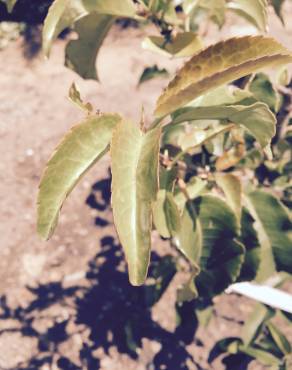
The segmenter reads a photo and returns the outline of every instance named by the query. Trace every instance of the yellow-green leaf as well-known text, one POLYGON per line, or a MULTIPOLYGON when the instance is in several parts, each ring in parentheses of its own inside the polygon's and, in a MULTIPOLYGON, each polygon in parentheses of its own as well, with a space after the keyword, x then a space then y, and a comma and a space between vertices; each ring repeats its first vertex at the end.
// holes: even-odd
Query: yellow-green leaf
POLYGON ((239 223, 240 225, 242 206, 242 198, 241 200, 242 192, 242 186, 239 178, 232 174, 228 173, 222 174, 224 173, 218 173, 215 175, 215 179, 220 188, 222 189, 225 195, 227 202, 235 214, 239 223))
POLYGON ((156 116, 163 116, 168 114, 183 106, 198 97, 213 89, 231 81, 265 68, 292 62, 292 53, 272 38, 260 36, 244 36, 246 37, 232 38, 218 43, 200 52, 190 59, 170 83, 158 100, 155 112, 156 116))
POLYGON ((157 128, 145 133, 130 122, 124 122, 119 124, 114 132, 111 145, 112 169, 112 202, 114 221, 120 241, 124 249, 128 265, 130 282, 134 285, 142 285, 146 277, 150 255, 152 222, 151 211, 151 203, 155 200, 158 187, 158 170, 159 148, 161 129, 157 128))
POLYGON ((189 107, 182 109, 180 115, 179 113, 171 123, 172 124, 177 124, 188 121, 208 119, 214 119, 227 120, 235 124, 241 125, 251 133, 263 148, 270 144, 272 138, 275 134, 275 129, 276 119, 273 113, 269 109, 265 103, 257 102, 249 106, 239 105, 222 106, 198 107, 193 108, 189 107))
POLYGON ((98 77, 96 69, 96 58, 103 41, 113 23, 115 18, 107 15, 102 15, 95 13, 90 14, 78 20, 75 25, 75 29, 79 37, 77 40, 72 40, 67 44, 66 51, 65 64, 85 79, 94 79, 98 80, 98 77))
POLYGON ((132 0, 83 0, 84 8, 89 12, 96 12, 100 14, 104 14, 116 16, 132 18, 135 17, 136 9, 132 0))
POLYGON ((156 228, 160 235, 165 238, 169 238, 170 236, 174 236, 180 229, 180 217, 179 212, 172 193, 164 189, 160 189, 157 194, 157 198, 152 206, 153 217, 153 221, 156 228))
POLYGON ((145 39, 142 44, 143 48, 159 53, 165 56, 182 57, 187 57, 192 55, 202 48, 203 44, 200 38, 196 33, 190 32, 182 32, 184 33, 179 33, 174 37, 172 41, 167 42, 164 37, 158 36, 150 36, 145 39))
POLYGON ((267 31, 267 13, 268 5, 266 0, 233 0, 227 3, 227 8, 232 10, 244 18, 253 25, 261 31, 267 31))
POLYGON ((46 56, 49 56, 50 51, 52 42, 54 41, 63 30, 73 25, 76 20, 88 13, 83 6, 82 0, 55 0, 50 7, 46 18, 44 22, 44 25, 42 33, 42 43, 43 51, 46 56))
POLYGON ((283 204, 274 196, 266 192, 257 190, 251 193, 245 198, 250 212, 256 222, 254 227, 258 230, 258 235, 261 246, 261 261, 257 277, 257 281, 262 281, 268 278, 276 271, 285 271, 291 274, 292 256, 291 219, 287 210, 283 204))
POLYGON ((184 210, 181 217, 181 227, 179 231, 174 238, 174 242, 177 247, 193 265, 198 272, 199 268, 198 264, 201 256, 202 250, 202 234, 201 225, 197 216, 191 206, 191 202, 187 202, 184 210))
POLYGON ((1 0, 6 4, 7 10, 10 14, 11 13, 17 1, 18 0, 1 0))
POLYGON ((56 227, 60 210, 66 198, 70 193, 81 178, 100 157, 108 150, 113 128, 121 120, 120 116, 113 114, 105 114, 101 116, 89 116, 82 122, 74 127, 65 137, 56 149, 45 170, 40 185, 38 197, 38 218, 37 225, 38 233, 45 239, 49 239, 56 227))
POLYGON ((84 103, 81 97, 80 91, 78 89, 75 83, 73 83, 70 88, 69 91, 69 99, 77 106, 81 109, 87 112, 87 113, 91 113, 93 110, 91 103, 84 103))

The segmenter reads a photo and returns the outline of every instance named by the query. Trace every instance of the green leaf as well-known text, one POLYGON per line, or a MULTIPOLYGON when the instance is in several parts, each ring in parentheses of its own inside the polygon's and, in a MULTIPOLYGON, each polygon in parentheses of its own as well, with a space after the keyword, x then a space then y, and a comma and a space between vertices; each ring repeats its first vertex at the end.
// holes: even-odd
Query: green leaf
POLYGON ((185 32, 179 33, 170 41, 166 41, 164 37, 158 36, 150 36, 144 39, 142 44, 143 48, 156 52, 165 56, 182 57, 187 57, 192 55, 202 48, 203 44, 200 38, 196 33, 190 32, 185 32))
POLYGON ((64 201, 84 174, 107 152, 113 129, 121 120, 120 116, 113 114, 106 114, 99 116, 90 116, 78 125, 74 126, 58 146, 48 163, 42 178, 40 185, 38 197, 38 214, 37 227, 39 235, 45 239, 49 239, 53 233, 57 224, 59 213, 64 201))
POLYGON ((257 100, 267 104, 269 108, 276 112, 279 110, 280 101, 280 97, 267 75, 263 73, 258 73, 254 78, 250 84, 249 86, 249 90, 254 96, 257 100))
POLYGON ((228 125, 221 125, 217 127, 212 127, 205 129, 194 127, 189 128, 179 136, 177 144, 181 147, 184 152, 191 152, 190 149, 194 149, 199 147, 214 138, 223 133, 230 131, 235 126, 232 124, 228 125))
POLYGON ((192 264, 198 272, 199 269, 198 263, 201 256, 202 248, 202 235, 201 226, 198 218, 196 214, 192 208, 191 202, 187 202, 186 206, 182 214, 181 219, 181 226, 179 232, 175 235, 174 240, 175 245, 192 264))
POLYGON ((213 89, 231 81, 257 71, 263 68, 284 64, 292 62, 292 53, 273 39, 261 36, 244 36, 246 37, 232 38, 218 43, 200 52, 189 60, 170 83, 158 100, 155 112, 156 116, 164 116, 183 106, 198 97, 213 89))
POLYGON ((95 0, 82 0, 85 8, 88 12, 96 12, 100 14, 104 14, 122 17, 134 18, 136 14, 136 9, 132 0, 95 0))
POLYGON ((201 96, 194 100, 191 104, 192 107, 204 107, 222 105, 249 105, 255 102, 255 100, 252 93, 247 90, 243 90, 233 85, 223 85, 201 96))
POLYGON ((264 350, 252 347, 245 347, 239 346, 240 351, 254 358, 265 365, 269 366, 274 365, 279 365, 283 362, 275 356, 264 350))
POLYGON ((199 262, 199 266, 201 270, 200 274, 196 277, 196 285, 200 295, 207 296, 212 296, 221 292, 231 284, 239 275, 244 257, 244 248, 242 244, 236 240, 239 231, 236 218, 234 214, 224 201, 217 197, 209 195, 204 195, 194 200, 193 202, 202 227, 203 245, 201 257, 199 262))
POLYGON ((280 19, 283 24, 284 24, 284 18, 282 12, 282 7, 285 1, 286 0, 271 0, 271 2, 275 12, 280 19))
POLYGON ((248 106, 242 106, 238 105, 230 106, 217 106, 188 108, 181 109, 181 114, 177 114, 176 118, 170 124, 173 125, 188 121, 208 119, 214 119, 227 120, 235 124, 241 125, 251 133, 264 149, 270 143, 272 138, 275 134, 275 130, 276 119, 273 113, 268 108, 266 104, 258 102, 248 106))
POLYGON ((261 31, 267 31, 267 13, 268 5, 266 0, 233 0, 227 3, 227 8, 232 10, 244 18, 253 25, 261 31))
POLYGON ((119 124, 114 132, 111 145, 112 169, 112 202, 114 221, 120 240, 125 252, 128 265, 130 282, 134 285, 142 285, 146 277, 149 262, 151 242, 151 230, 152 226, 151 213, 151 203, 155 200, 158 187, 158 170, 159 144, 161 133, 161 128, 154 129, 146 133, 144 133, 137 127, 130 122, 119 124))
POLYGON ((98 77, 96 69, 96 59, 100 48, 105 38, 115 19, 111 16, 105 15, 100 15, 96 13, 92 13, 78 20, 75 25, 75 29, 79 37, 77 40, 71 40, 67 45, 66 50, 65 65, 77 73, 85 79, 93 79, 98 80, 98 77))
POLYGON ((0 0, 5 3, 7 8, 7 10, 10 14, 12 12, 15 5, 17 1, 18 0, 0 0))
POLYGON ((291 354, 292 348, 291 350, 291 346, 289 342, 282 332, 273 324, 270 321, 268 324, 267 322, 267 327, 273 340, 276 344, 277 346, 283 354, 284 355, 286 355, 291 354))
POLYGON ((270 319, 275 315, 275 311, 271 309, 266 306, 257 302, 252 312, 248 317, 244 324, 243 329, 242 327, 241 337, 245 346, 250 346, 252 343, 258 336, 261 332, 262 328, 266 321, 270 319))
MULTIPOLYGON (((207 183, 207 181, 195 176, 191 178, 190 178, 186 185, 186 191, 190 200, 192 200, 206 191, 207 183)), ((187 202, 186 196, 180 191, 175 194, 175 201, 181 213, 182 213, 184 209, 187 202)))
POLYGON ((162 189, 157 192, 157 198, 152 207, 153 217, 153 221, 156 228, 159 233, 162 237, 167 238, 176 234, 180 229, 180 217, 177 206, 174 200, 173 194, 170 192, 162 189))
POLYGON ((254 220, 246 208, 243 208, 241 218, 241 231, 240 240, 245 247, 246 250, 244 262, 241 270, 240 277, 237 279, 241 281, 246 281, 253 280, 256 276, 260 262, 261 256, 261 249, 256 230, 254 228, 254 220))
POLYGON ((257 190, 247 195, 246 199, 248 208, 256 223, 256 227, 261 245, 262 253, 261 262, 257 278, 260 281, 268 278, 276 271, 285 271, 291 274, 292 258, 292 250, 291 235, 289 235, 289 231, 291 231, 291 222, 288 212, 282 203, 277 198, 270 194, 263 191, 257 190))
POLYGON ((139 79, 138 85, 142 85, 141 84, 154 78, 161 77, 168 77, 169 75, 168 71, 164 68, 160 69, 157 65, 153 65, 153 66, 145 68, 139 79))
POLYGON ((242 210, 242 186, 239 178, 234 175, 230 173, 224 174, 218 172, 215 176, 216 183, 223 191, 225 195, 227 203, 236 215, 239 225, 240 225, 241 216, 242 210))
POLYGON ((50 7, 44 23, 42 34, 42 41, 43 51, 46 56, 49 56, 52 42, 54 41, 63 30, 73 25, 76 20, 87 14, 86 10, 84 8, 81 0, 55 0, 50 7))
POLYGON ((93 108, 91 104, 89 103, 84 103, 81 97, 80 91, 78 89, 75 83, 73 83, 70 88, 69 91, 69 99, 77 106, 84 111, 88 113, 91 113, 93 110, 93 108))

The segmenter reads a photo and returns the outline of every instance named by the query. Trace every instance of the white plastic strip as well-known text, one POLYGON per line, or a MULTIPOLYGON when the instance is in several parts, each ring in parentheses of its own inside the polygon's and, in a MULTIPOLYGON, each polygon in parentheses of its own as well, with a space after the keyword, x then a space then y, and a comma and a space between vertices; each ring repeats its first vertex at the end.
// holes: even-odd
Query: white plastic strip
POLYGON ((256 283, 243 282, 241 283, 235 283, 228 287, 225 293, 236 293, 250 298, 272 307, 278 309, 285 311, 292 314, 292 295, 275 288, 269 286, 254 284, 256 283))

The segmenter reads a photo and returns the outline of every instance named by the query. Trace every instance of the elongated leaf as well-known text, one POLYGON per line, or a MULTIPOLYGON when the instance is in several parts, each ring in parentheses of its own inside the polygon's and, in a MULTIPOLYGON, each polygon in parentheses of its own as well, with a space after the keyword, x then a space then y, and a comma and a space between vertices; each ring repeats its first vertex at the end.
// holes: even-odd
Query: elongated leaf
POLYGON ((212 89, 266 67, 270 67, 287 63, 292 62, 292 53, 273 39, 261 36, 246 37, 234 38, 220 42, 200 52, 188 61, 171 82, 158 100, 155 113, 158 116, 164 116, 174 111, 194 99, 212 89))
POLYGON ((105 114, 101 116, 89 116, 80 124, 74 127, 65 137, 56 149, 52 157, 49 161, 41 181, 38 197, 38 218, 37 225, 38 233, 45 239, 49 239, 53 232, 57 224, 59 212, 66 198, 70 193, 81 178, 100 157, 103 156, 108 149, 113 129, 116 125, 121 120, 120 116, 112 114, 105 114))
POLYGON ((151 230, 152 226, 151 213, 151 204, 155 199, 158 188, 158 168, 159 142, 161 134, 161 129, 159 128, 152 130, 145 134, 137 127, 130 122, 128 122, 118 125, 113 135, 111 146, 112 166, 112 202, 114 221, 120 240, 125 252, 128 265, 130 282, 134 285, 142 285, 146 277, 149 261, 151 241, 151 230))
POLYGON ((258 102, 248 106, 233 105, 229 106, 215 106, 205 107, 185 108, 181 110, 181 114, 178 114, 171 124, 178 124, 182 122, 189 121, 207 119, 214 119, 227 120, 236 124, 241 125, 251 133, 264 149, 270 143, 272 138, 275 134, 275 129, 276 119, 272 112, 268 108, 266 104, 258 102))
POLYGON ((89 12, 96 12, 100 14, 104 14, 122 17, 132 18, 135 17, 136 9, 132 0, 83 0, 84 8, 89 12))
POLYGON ((259 280, 267 279, 275 270, 284 271, 291 273, 292 259, 292 242, 289 233, 291 230, 291 223, 288 212, 281 202, 277 198, 270 194, 263 191, 256 191, 249 194, 247 198, 249 210, 256 221, 256 229, 257 229, 262 250, 262 254, 260 267, 257 278, 259 280))
POLYGON ((292 351, 291 346, 289 342, 285 336, 275 325, 270 322, 267 325, 270 334, 277 346, 283 354, 284 355, 292 354, 291 353, 292 351))
POLYGON ((7 10, 10 14, 11 13, 17 1, 18 0, 0 0, 6 4, 7 10))
POLYGON ((115 18, 107 15, 100 15, 96 13, 92 13, 78 20, 75 26, 75 29, 79 36, 78 40, 72 40, 67 44, 66 53, 65 64, 85 79, 94 79, 98 80, 98 75, 96 69, 96 61, 97 55, 106 35, 113 24, 115 18))
POLYGON ((165 238, 169 238, 171 235, 175 235, 180 229, 180 217, 177 206, 174 200, 172 193, 162 189, 158 191, 156 200, 153 204, 152 210, 153 212, 153 220, 156 228, 160 235, 165 238))
POLYGON ((198 217, 192 209, 190 202, 188 202, 185 208, 181 217, 181 226, 179 231, 174 238, 174 242, 177 247, 185 256, 196 268, 198 273, 199 267, 199 260, 201 256, 202 250, 202 235, 201 226, 198 217))
MULTIPOLYGON (((202 178, 197 177, 193 176, 195 177, 190 178, 186 185, 186 191, 188 195, 188 198, 191 200, 195 199, 196 197, 203 194, 203 192, 206 192, 207 182, 207 181, 200 179, 202 178)), ((186 196, 180 191, 175 194, 175 201, 181 213, 182 213, 184 209, 187 202, 186 196)))
POLYGON ((258 303, 257 303, 254 308, 252 312, 246 320, 242 329, 241 337, 245 346, 249 346, 257 337, 266 321, 270 319, 275 315, 275 311, 262 304, 258 303))
POLYGON ((76 20, 83 16, 87 13, 82 4, 82 0, 55 0, 49 9, 49 11, 45 20, 42 35, 43 52, 48 57, 50 52, 52 42, 54 41, 63 30, 73 25, 76 20))
POLYGON ((244 353, 256 359, 260 362, 268 366, 276 365, 277 366, 281 365, 281 360, 268 352, 258 348, 250 347, 252 346, 246 347, 244 347, 240 346, 239 349, 244 353))
POLYGON ((257 233, 254 227, 254 220, 246 208, 243 208, 241 218, 241 231, 240 240, 245 247, 246 250, 244 262, 241 270, 240 277, 237 279, 241 281, 246 281, 253 280, 256 276, 260 262, 261 256, 261 249, 257 233))
POLYGON ((196 209, 202 228, 203 243, 202 252, 199 262, 199 266, 202 270, 196 279, 196 285, 200 294, 208 297, 221 292, 238 277, 244 258, 244 246, 236 240, 238 233, 238 227, 235 215, 225 202, 219 198, 209 195, 205 195, 195 199, 193 203, 196 209))
POLYGON ((142 44, 143 48, 159 53, 165 56, 182 57, 187 57, 192 55, 202 48, 203 46, 202 42, 200 38, 196 33, 190 32, 184 32, 182 33, 178 33, 171 42, 166 42, 164 37, 158 36, 150 36, 145 39, 142 44))
POLYGON ((267 11, 268 5, 266 0, 233 0, 227 3, 227 8, 233 10, 238 14, 243 17, 261 31, 267 31, 267 11))
POLYGON ((240 181, 239 178, 234 175, 229 173, 225 174, 219 174, 219 173, 215 175, 215 179, 217 183, 221 188, 223 191, 225 195, 227 202, 235 214, 240 225, 241 214, 242 210, 242 203, 241 199, 242 195, 242 186, 240 181))

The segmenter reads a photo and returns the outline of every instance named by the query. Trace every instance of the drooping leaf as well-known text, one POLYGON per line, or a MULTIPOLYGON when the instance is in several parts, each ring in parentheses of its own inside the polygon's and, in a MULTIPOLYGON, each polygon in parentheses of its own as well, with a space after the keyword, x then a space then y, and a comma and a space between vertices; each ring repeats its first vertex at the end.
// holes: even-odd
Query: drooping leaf
POLYGON ((94 79, 98 80, 98 75, 96 69, 96 59, 100 48, 105 38, 115 19, 111 16, 105 15, 100 15, 96 13, 92 13, 78 20, 75 25, 75 29, 79 36, 78 40, 71 40, 66 47, 66 51, 65 64, 71 69, 85 79, 94 79))
POLYGON ((269 78, 266 74, 262 73, 258 73, 251 82, 249 86, 249 90, 254 96, 257 100, 266 103, 269 107, 271 109, 276 112, 278 111, 280 103, 280 97, 278 93, 271 82, 269 78))
POLYGON ((159 69, 157 65, 153 65, 152 67, 146 67, 142 73, 139 79, 138 85, 142 85, 141 84, 154 78, 161 77, 168 77, 169 75, 168 71, 164 68, 159 69))
POLYGON ((283 3, 284 5, 285 0, 271 0, 272 5, 275 11, 275 12, 280 19, 283 24, 284 24, 284 19, 282 11, 283 3))
POLYGON ((56 39, 61 32, 67 28, 73 25, 76 20, 87 14, 87 12, 83 6, 82 0, 55 0, 50 7, 46 18, 44 22, 44 25, 42 33, 42 43, 43 51, 46 56, 49 56, 50 51, 52 42, 56 39))
POLYGON ((18 0, 0 0, 5 3, 7 8, 7 10, 10 14, 12 12, 15 5, 17 1, 18 0))
POLYGON ((292 53, 272 38, 260 36, 244 36, 246 37, 232 38, 218 43, 200 52, 188 61, 171 82, 158 100, 155 112, 156 116, 163 116, 172 112, 212 89, 261 69, 292 62, 292 53))
POLYGON ((264 103, 258 102, 248 106, 235 105, 225 106, 195 107, 194 108, 188 107, 181 110, 181 114, 178 114, 175 119, 170 123, 173 125, 188 121, 207 119, 214 119, 227 120, 235 124, 241 125, 251 133, 264 149, 270 143, 272 138, 275 134, 275 130, 276 118, 264 103))
POLYGON ((203 47, 202 42, 200 38, 196 33, 190 32, 182 32, 184 33, 179 33, 174 37, 172 41, 167 42, 164 37, 158 36, 150 36, 145 39, 142 44, 143 48, 159 53, 165 56, 182 57, 186 57, 194 55, 198 51, 203 47))
POLYGON ((99 116, 89 116, 81 123, 73 128, 65 137, 56 149, 46 168, 41 181, 38 197, 38 214, 37 227, 39 235, 45 239, 49 239, 53 232, 57 224, 59 213, 64 201, 84 174, 105 154, 108 149, 113 129, 120 120, 121 122, 121 117, 114 114, 106 114, 99 116))
POLYGON ((146 277, 149 261, 151 241, 152 218, 151 215, 151 203, 155 200, 158 187, 158 168, 159 142, 161 134, 161 128, 153 129, 145 134, 137 127, 130 122, 119 124, 114 132, 111 145, 112 169, 112 202, 114 221, 120 240, 125 252, 128 265, 130 282, 134 285, 142 285, 146 277))
POLYGON ((268 5, 266 0, 233 0, 227 3, 227 8, 232 10, 244 18, 253 25, 261 31, 267 31, 267 11, 268 5))
POLYGON ((242 186, 239 178, 234 175, 230 173, 223 174, 218 172, 215 176, 215 180, 224 193, 228 204, 231 208, 235 214, 240 225, 242 209, 242 186))
POLYGON ((202 235, 201 226, 198 218, 192 207, 191 203, 187 202, 184 210, 181 217, 181 224, 180 229, 177 233, 174 238, 174 242, 176 246, 184 255, 191 263, 195 268, 197 272, 199 269, 198 264, 201 256, 202 250, 202 235))
POLYGON ((174 200, 172 193, 163 189, 160 189, 157 194, 157 198, 152 207, 153 215, 153 221, 156 228, 159 233, 162 237, 167 238, 176 234, 180 229, 180 217, 177 206, 174 200))
POLYGON ((257 190, 247 195, 247 205, 250 212, 256 222, 256 227, 261 245, 261 261, 259 271, 257 277, 259 281, 266 279, 272 275, 275 271, 285 271, 291 274, 292 258, 292 244, 290 230, 291 232, 291 221, 288 212, 282 203, 275 196, 263 191, 257 190))
POLYGON ((89 12, 96 12, 100 14, 103 14, 115 16, 131 18, 134 18, 136 14, 136 9, 132 0, 105 0, 107 1, 101 0, 82 0, 85 8, 89 12))
POLYGON ((239 275, 244 258, 244 248, 242 244, 236 240, 238 233, 238 225, 234 214, 224 201, 217 197, 209 195, 205 195, 197 198, 193 201, 202 228, 203 244, 199 265, 201 271, 196 280, 196 285, 200 294, 206 296, 211 296, 221 292, 236 279, 239 275))
POLYGON ((70 88, 69 91, 69 99, 80 108, 88 113, 91 113, 93 110, 91 103, 84 103, 81 97, 80 91, 78 89, 75 83, 73 83, 70 88))

